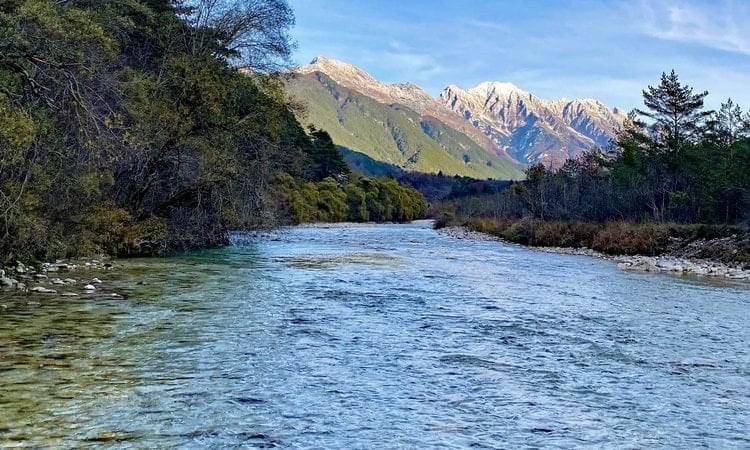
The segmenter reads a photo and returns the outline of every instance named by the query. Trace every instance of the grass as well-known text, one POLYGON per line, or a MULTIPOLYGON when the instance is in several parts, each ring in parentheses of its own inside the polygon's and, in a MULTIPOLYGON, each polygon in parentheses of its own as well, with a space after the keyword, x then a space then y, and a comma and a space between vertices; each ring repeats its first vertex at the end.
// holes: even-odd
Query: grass
POLYGON ((655 256, 667 253, 674 253, 680 256, 718 260, 731 263, 750 264, 750 231, 744 227, 734 226, 697 224, 691 225, 660 223, 637 223, 619 222, 597 223, 554 221, 545 221, 534 219, 477 218, 459 219, 448 213, 436 216, 435 228, 440 228, 453 225, 461 225, 473 230, 499 237, 507 241, 530 246, 551 247, 587 248, 609 255, 638 255, 655 256))

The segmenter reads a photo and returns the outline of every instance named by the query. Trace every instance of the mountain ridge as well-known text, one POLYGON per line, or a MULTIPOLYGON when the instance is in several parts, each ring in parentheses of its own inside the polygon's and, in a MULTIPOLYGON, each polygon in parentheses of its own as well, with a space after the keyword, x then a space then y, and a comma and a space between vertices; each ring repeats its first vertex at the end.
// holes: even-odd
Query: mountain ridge
POLYGON ((368 97, 386 106, 401 105, 417 113, 423 119, 431 118, 466 136, 489 154, 524 165, 540 163, 550 166, 558 166, 568 159, 595 148, 606 148, 621 128, 626 115, 616 108, 611 108, 592 98, 546 100, 509 82, 487 81, 467 89, 450 84, 435 98, 412 82, 388 84, 381 82, 366 71, 354 65, 321 55, 294 71, 297 76, 310 76, 317 73, 322 73, 339 85, 368 97))

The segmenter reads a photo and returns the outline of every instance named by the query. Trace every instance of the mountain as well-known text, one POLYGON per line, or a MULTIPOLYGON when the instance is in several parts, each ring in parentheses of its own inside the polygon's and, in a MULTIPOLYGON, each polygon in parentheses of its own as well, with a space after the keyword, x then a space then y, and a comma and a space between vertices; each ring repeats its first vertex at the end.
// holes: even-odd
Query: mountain
POLYGON ((509 83, 486 82, 466 91, 453 85, 446 88, 440 95, 443 104, 490 138, 494 143, 517 161, 528 164, 541 162, 547 165, 556 166, 586 150, 608 147, 611 140, 621 128, 626 115, 616 109, 611 109, 597 100, 590 99, 562 100, 544 100, 509 83))
POLYGON ((487 136, 483 132, 443 105, 440 99, 436 99, 413 83, 385 84, 377 80, 363 70, 353 65, 323 56, 318 56, 309 64, 301 67, 296 73, 305 74, 324 73, 336 83, 363 94, 383 104, 400 104, 426 117, 431 117, 468 136, 479 145, 492 153, 509 158, 501 151, 497 152, 497 145, 487 136))
MULTIPOLYGON (((469 176, 477 178, 520 179, 524 176, 521 167, 510 159, 490 151, 456 128, 477 130, 424 91, 411 84, 385 85, 375 80, 367 73, 353 66, 324 58, 317 58, 312 64, 302 67, 287 83, 287 91, 291 97, 304 101, 307 111, 301 119, 327 131, 337 145, 362 153, 373 159, 411 171, 469 176), (453 122, 453 126, 445 123, 441 118, 453 122)), ((493 145, 486 139, 488 145, 493 145)))
POLYGON ((321 56, 297 69, 295 75, 288 83, 288 92, 308 105, 307 121, 329 132, 337 144, 362 153, 374 159, 398 166, 407 170, 436 172, 481 177, 516 179, 522 176, 518 166, 541 162, 555 167, 586 150, 607 147, 622 125, 626 115, 593 99, 559 100, 544 100, 509 83, 486 82, 467 91, 451 84, 436 99, 413 83, 384 84, 363 70, 350 64, 321 56))

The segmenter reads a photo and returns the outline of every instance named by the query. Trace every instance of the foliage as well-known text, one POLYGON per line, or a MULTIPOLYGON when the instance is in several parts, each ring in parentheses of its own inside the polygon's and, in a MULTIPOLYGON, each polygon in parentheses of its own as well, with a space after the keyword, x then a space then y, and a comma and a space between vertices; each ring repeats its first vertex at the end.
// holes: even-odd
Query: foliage
MULTIPOLYGON (((551 170, 541 165, 528 168, 525 181, 514 183, 503 193, 470 197, 453 203, 451 213, 459 217, 478 217, 518 219, 530 218, 548 221, 599 222, 656 222, 748 224, 750 220, 750 137, 746 117, 730 99, 717 114, 702 110, 705 93, 693 94, 691 88, 681 84, 676 74, 662 75, 661 84, 644 92, 645 111, 640 111, 640 118, 651 119, 651 125, 641 123, 636 111, 619 137, 613 156, 594 151, 567 162, 558 170, 551 170)), ((627 236, 612 229, 610 234, 627 240, 627 236)))
POLYGON ((293 105, 288 101, 281 80, 270 71, 286 67, 292 46, 287 34, 295 19, 285 0, 68 0, 17 0, 0 2, 0 262, 21 258, 47 259, 93 253, 127 255, 149 253, 225 244, 228 228, 272 226, 283 220, 273 174, 288 173, 302 197, 298 216, 307 220, 343 220, 348 218, 348 194, 340 189, 338 178, 348 172, 326 133, 318 130, 309 133, 297 122, 293 105))
POLYGON ((290 222, 297 224, 317 222, 337 222, 346 220, 354 222, 406 222, 426 217, 427 205, 423 196, 417 190, 402 185, 390 178, 380 179, 353 175, 341 182, 331 177, 326 178, 320 182, 298 181, 286 173, 278 173, 274 185, 279 195, 280 209, 286 212, 290 222))

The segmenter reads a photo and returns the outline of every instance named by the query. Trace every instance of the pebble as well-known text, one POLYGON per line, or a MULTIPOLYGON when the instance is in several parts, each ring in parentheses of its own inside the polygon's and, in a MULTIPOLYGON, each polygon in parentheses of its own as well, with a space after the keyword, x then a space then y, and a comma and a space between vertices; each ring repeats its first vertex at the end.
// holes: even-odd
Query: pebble
POLYGON ((31 288, 31 292, 47 294, 54 294, 58 293, 54 290, 39 286, 33 288, 31 288))
MULTIPOLYGON (((750 280, 750 270, 745 270, 739 267, 733 267, 719 262, 679 258, 666 255, 653 257, 645 256, 611 256, 586 248, 536 247, 529 247, 537 250, 554 253, 595 257, 615 261, 620 269, 629 271, 652 272, 665 272, 713 277, 718 277, 737 280, 750 280)), ((449 227, 439 231, 451 236, 460 239, 491 240, 501 240, 490 235, 472 231, 462 227, 449 227)))

